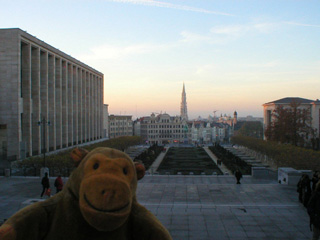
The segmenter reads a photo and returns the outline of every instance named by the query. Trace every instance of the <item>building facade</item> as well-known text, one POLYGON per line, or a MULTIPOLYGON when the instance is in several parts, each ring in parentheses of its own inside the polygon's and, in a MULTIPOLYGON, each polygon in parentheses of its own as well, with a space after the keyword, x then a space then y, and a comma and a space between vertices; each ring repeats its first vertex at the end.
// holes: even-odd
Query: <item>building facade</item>
POLYGON ((109 115, 108 119, 109 125, 109 138, 114 138, 124 136, 133 136, 133 125, 132 116, 130 115, 109 115))
POLYGON ((151 116, 144 117, 137 120, 134 125, 140 125, 140 135, 145 142, 151 144, 161 144, 178 143, 182 143, 188 138, 187 134, 188 134, 185 121, 183 120, 181 116, 175 116, 173 117, 166 113, 162 114, 156 115, 152 112, 151 116))
POLYGON ((289 108, 291 103, 295 102, 295 103, 299 104, 298 108, 301 109, 308 109, 311 115, 311 126, 315 131, 315 138, 319 140, 320 132, 320 103, 319 99, 315 100, 306 99, 302 98, 294 97, 286 97, 288 98, 284 98, 274 101, 263 104, 264 118, 263 122, 264 124, 264 129, 266 129, 274 120, 272 112, 279 106, 281 106, 285 108, 289 108))
POLYGON ((0 29, 0 146, 0 165, 7 165, 11 161, 52 151, 103 138, 103 74, 29 34, 19 29, 0 29))
POLYGON ((210 122, 198 120, 199 121, 194 121, 191 123, 190 132, 190 138, 189 142, 196 145, 198 144, 221 143, 226 143, 230 142, 231 135, 232 137, 233 135, 233 126, 231 126, 227 123, 224 123, 210 122))

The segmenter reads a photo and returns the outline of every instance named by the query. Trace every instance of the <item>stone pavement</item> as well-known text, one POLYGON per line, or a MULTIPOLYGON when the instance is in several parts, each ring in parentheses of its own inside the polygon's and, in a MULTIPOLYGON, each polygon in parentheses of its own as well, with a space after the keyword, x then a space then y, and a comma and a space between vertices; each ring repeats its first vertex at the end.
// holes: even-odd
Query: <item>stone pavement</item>
MULTIPOLYGON (((176 176, 146 175, 138 184, 137 196, 139 202, 145 206, 158 217, 161 222, 167 227, 174 239, 180 240, 223 239, 227 240, 234 239, 244 240, 255 239, 277 239, 282 240, 297 239, 301 240, 310 239, 312 234, 309 229, 309 219, 305 209, 298 201, 297 193, 294 186, 280 185, 274 180, 255 179, 250 176, 244 176, 241 185, 237 185, 233 176, 176 176)), ((8 178, 0 177, 0 220, 7 218, 20 209, 39 197, 41 190, 40 177, 12 177, 8 178)), ((53 186, 54 178, 50 178, 51 186, 53 186)))

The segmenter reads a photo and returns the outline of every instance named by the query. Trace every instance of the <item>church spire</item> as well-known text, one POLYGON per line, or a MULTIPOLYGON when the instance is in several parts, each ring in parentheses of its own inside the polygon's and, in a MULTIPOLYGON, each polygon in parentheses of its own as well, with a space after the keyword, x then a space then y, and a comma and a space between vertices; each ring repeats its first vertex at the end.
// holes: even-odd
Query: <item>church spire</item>
POLYGON ((181 101, 180 112, 180 116, 181 114, 182 119, 188 120, 187 105, 186 98, 185 85, 183 82, 183 87, 181 101))

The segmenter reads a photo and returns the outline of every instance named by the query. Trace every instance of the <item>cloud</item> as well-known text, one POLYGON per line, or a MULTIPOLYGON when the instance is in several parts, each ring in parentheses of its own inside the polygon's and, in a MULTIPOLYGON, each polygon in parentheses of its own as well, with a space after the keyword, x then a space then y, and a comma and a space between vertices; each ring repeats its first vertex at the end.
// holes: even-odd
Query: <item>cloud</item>
POLYGON ((198 34, 187 31, 183 31, 179 34, 183 37, 182 41, 185 42, 191 42, 206 41, 210 41, 211 39, 211 37, 198 34))
POLYGON ((238 24, 230 25, 224 25, 216 26, 212 27, 208 33, 204 34, 199 34, 188 31, 183 31, 179 34, 183 37, 182 38, 181 42, 191 43, 200 42, 206 42, 212 44, 225 44, 230 41, 232 41, 242 36, 246 35, 250 33, 253 34, 257 33, 264 34, 268 34, 277 29, 281 25, 277 23, 267 22, 263 23, 238 24))
POLYGON ((94 47, 89 51, 92 53, 84 55, 78 57, 81 59, 90 60, 103 60, 118 59, 127 57, 133 55, 147 54, 153 52, 162 50, 168 48, 168 46, 164 45, 141 44, 130 45, 124 46, 120 46, 108 44, 104 44, 104 45, 94 47))
POLYGON ((291 25, 299 26, 312 27, 320 28, 320 25, 308 24, 300 23, 289 21, 284 21, 283 23, 291 25))
POLYGON ((198 66, 195 73, 196 75, 200 75, 213 74, 219 67, 218 65, 214 64, 204 64, 206 65, 198 66))
POLYGON ((276 28, 277 24, 273 23, 269 23, 268 22, 264 23, 244 24, 218 26, 211 28, 210 32, 214 34, 219 34, 237 36, 244 35, 248 33, 249 32, 255 32, 268 33, 272 31, 276 28))
POLYGON ((105 0, 111 2, 127 3, 141 5, 157 7, 174 9, 186 11, 190 11, 195 12, 210 14, 226 16, 235 16, 233 15, 228 13, 213 11, 207 10, 205 9, 192 7, 184 5, 180 5, 164 2, 157 1, 153 0, 105 0))

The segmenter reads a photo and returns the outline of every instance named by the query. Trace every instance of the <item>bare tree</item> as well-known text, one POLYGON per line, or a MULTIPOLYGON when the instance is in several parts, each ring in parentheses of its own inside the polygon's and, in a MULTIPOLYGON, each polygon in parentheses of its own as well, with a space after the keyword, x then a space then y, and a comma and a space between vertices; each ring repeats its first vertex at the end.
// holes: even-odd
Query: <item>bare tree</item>
POLYGON ((265 134, 268 140, 276 141, 282 143, 288 143, 297 146, 305 146, 306 142, 313 137, 314 131, 311 126, 311 112, 310 108, 300 108, 300 103, 294 101, 291 102, 289 107, 279 106, 272 112, 272 118, 273 120, 269 126, 265 129, 265 134))

